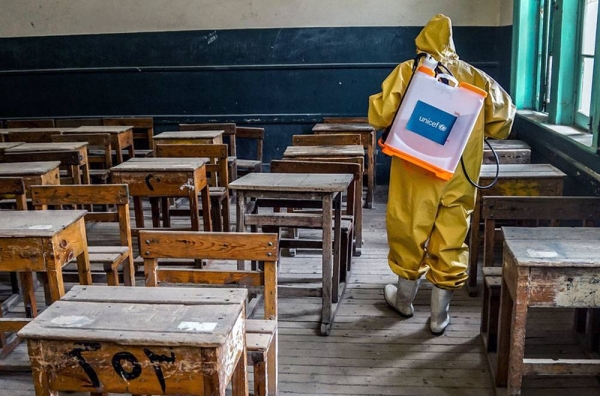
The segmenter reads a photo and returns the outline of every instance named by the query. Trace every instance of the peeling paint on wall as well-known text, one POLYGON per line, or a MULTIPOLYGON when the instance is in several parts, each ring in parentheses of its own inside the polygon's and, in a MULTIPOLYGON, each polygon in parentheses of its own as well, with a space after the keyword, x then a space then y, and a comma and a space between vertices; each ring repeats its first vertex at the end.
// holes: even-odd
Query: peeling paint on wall
POLYGON ((451 17, 455 26, 498 26, 509 25, 512 18, 512 0, 489 0, 484 2, 475 0, 340 0, 328 1, 326 5, 316 0, 294 0, 273 2, 268 0, 227 1, 213 0, 130 0, 48 0, 43 2, 30 0, 0 0, 0 37, 13 37, 167 31, 240 29, 263 28, 381 26, 422 26, 435 14, 442 13, 451 17))

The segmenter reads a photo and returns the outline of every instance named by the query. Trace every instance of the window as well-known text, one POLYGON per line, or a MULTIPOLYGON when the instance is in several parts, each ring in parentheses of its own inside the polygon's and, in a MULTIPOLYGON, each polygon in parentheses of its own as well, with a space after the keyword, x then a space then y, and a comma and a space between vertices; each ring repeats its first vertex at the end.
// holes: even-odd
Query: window
POLYGON ((513 45, 513 74, 511 90, 519 109, 531 109, 546 113, 549 124, 572 126, 589 137, 582 136, 578 141, 598 148, 598 139, 600 115, 600 62, 595 62, 595 54, 600 51, 598 23, 598 0, 514 0, 513 45))
POLYGON ((576 122, 579 126, 580 124, 589 125, 589 120, 591 108, 592 85, 593 79, 594 58, 595 48, 597 19, 598 13, 598 0, 584 0, 582 6, 582 12, 583 16, 582 21, 581 41, 579 57, 579 71, 580 82, 577 93, 577 107, 576 122))

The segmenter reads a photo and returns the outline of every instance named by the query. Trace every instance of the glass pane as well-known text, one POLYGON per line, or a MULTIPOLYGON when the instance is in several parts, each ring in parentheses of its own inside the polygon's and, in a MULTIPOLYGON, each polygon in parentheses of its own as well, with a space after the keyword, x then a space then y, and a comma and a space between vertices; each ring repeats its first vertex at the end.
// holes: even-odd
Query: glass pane
POLYGON ((578 111, 585 115, 589 118, 591 106, 592 81, 593 73, 594 58, 584 58, 581 67, 581 81, 580 85, 579 98, 578 111))
POLYGON ((545 105, 544 111, 547 111, 548 106, 551 102, 552 76, 552 65, 553 57, 551 54, 548 58, 547 75, 546 87, 545 94, 545 101, 546 107, 545 105))
POLYGON ((594 56, 595 44, 596 26, 598 11, 598 0, 585 0, 584 5, 584 17, 583 21, 582 44, 582 54, 587 55, 594 56))

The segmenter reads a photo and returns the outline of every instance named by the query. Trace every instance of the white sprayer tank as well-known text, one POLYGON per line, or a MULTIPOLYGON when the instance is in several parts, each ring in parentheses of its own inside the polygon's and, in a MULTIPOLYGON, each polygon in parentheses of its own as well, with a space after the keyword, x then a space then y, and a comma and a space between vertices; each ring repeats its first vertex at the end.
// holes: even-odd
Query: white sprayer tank
POLYGON ((475 124, 487 93, 471 84, 457 82, 454 77, 444 74, 435 75, 434 69, 438 62, 429 56, 416 71, 406 92, 388 136, 381 149, 385 154, 397 156, 433 172, 441 179, 449 180, 453 175, 475 124), (452 82, 456 85, 449 85, 441 81, 442 78, 452 82))

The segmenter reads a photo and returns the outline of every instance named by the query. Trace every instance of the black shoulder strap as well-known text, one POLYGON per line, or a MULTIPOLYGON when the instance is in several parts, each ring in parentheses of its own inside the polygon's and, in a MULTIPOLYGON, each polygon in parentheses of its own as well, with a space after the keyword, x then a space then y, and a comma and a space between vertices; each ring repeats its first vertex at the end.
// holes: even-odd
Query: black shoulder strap
POLYGON ((417 54, 413 61, 413 64, 411 76, 407 84, 404 92, 401 97, 400 102, 392 120, 389 126, 383 132, 381 140, 385 143, 388 136, 391 128, 395 120, 405 95, 404 94, 408 89, 412 81, 415 72, 420 62, 420 60, 429 54, 423 52, 417 54))

